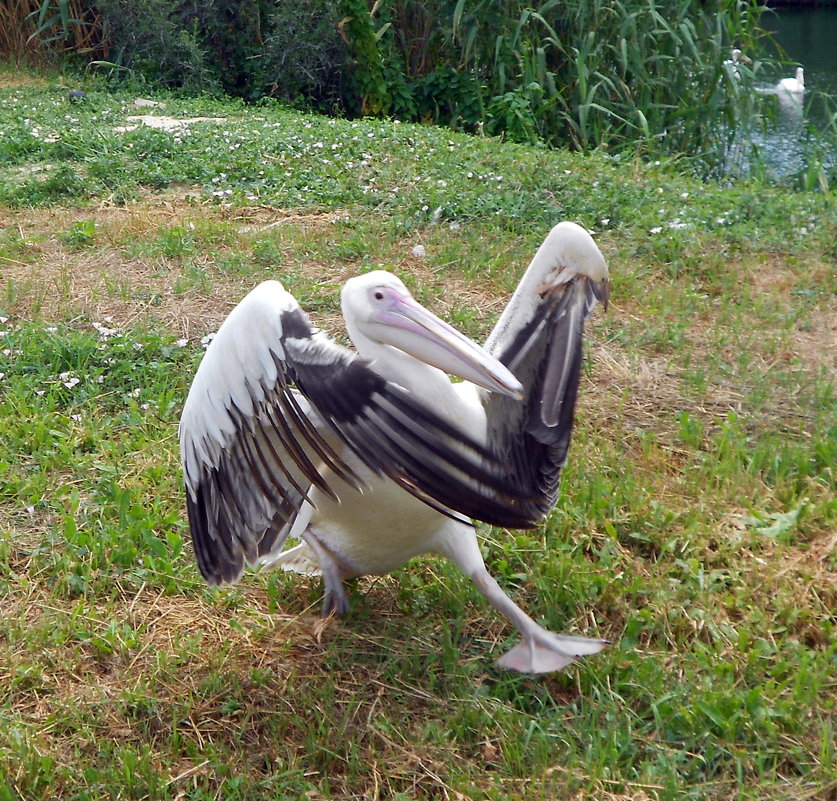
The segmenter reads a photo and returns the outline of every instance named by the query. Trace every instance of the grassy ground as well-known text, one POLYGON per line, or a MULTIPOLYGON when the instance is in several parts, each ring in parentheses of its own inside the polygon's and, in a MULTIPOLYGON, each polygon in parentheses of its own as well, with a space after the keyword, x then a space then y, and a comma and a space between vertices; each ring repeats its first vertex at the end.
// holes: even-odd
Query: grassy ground
POLYGON ((66 85, 0 74, 0 686, 0 801, 11 799, 611 799, 835 799, 837 788, 834 747, 837 505, 834 492, 836 347, 833 196, 793 194, 763 185, 705 186, 676 175, 672 168, 521 147, 388 122, 345 122, 217 101, 164 98, 165 108, 141 108, 91 85, 85 103, 69 104, 66 85), (324 628, 316 619, 320 589, 314 581, 283 575, 249 576, 239 588, 210 592, 199 578, 188 541, 176 447, 177 417, 206 336, 256 280, 280 277, 322 326, 339 335, 338 286, 346 277, 381 264, 398 272, 430 307, 476 338, 485 335, 548 227, 566 217, 594 229, 614 276, 611 309, 593 316, 576 432, 558 506, 543 529, 525 534, 481 528, 490 569, 517 600, 552 629, 609 637, 615 645, 562 674, 528 680, 491 666, 515 635, 450 566, 437 559, 418 559, 392 576, 355 584, 352 615, 324 628), (134 126, 128 115, 219 118, 170 132, 134 126))

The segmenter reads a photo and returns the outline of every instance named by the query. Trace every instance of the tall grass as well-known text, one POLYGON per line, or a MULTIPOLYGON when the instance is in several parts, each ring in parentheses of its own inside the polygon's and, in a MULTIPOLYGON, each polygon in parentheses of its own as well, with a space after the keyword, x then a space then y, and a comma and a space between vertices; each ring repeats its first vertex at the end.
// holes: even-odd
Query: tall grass
POLYGON ((52 62, 58 54, 72 53, 89 57, 100 57, 103 44, 100 29, 101 24, 95 3, 87 3, 82 0, 4 0, 0 5, 0 55, 7 60, 18 63, 40 64, 52 62))
MULTIPOLYGON (((433 110, 420 107, 420 86, 452 65, 475 74, 478 80, 462 90, 479 92, 479 107, 486 110, 479 121, 493 133, 506 133, 512 138, 580 148, 640 146, 652 151, 685 154, 711 161, 719 139, 732 134, 754 101, 751 92, 742 90, 753 78, 753 70, 733 71, 725 63, 733 46, 755 55, 759 50, 761 6, 753 2, 706 7, 687 0, 550 0, 534 7, 528 2, 441 0, 421 6, 434 8, 432 15, 425 13, 416 32, 397 28, 414 22, 417 15, 377 14, 393 26, 381 37, 391 59, 401 64, 403 73, 416 89, 413 93, 418 116, 426 116, 433 110), (414 44, 431 17, 438 30, 435 49, 429 48, 416 60, 414 44)), ((475 121, 465 117, 445 121, 467 125, 475 121)), ((393 105, 401 111, 406 104, 393 97, 393 105)))

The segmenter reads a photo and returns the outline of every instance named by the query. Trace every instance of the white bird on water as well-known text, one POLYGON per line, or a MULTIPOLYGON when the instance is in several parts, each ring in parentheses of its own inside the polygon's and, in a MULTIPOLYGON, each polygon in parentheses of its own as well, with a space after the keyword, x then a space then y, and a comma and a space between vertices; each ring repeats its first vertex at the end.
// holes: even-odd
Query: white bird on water
POLYGON ((245 567, 280 568, 323 576, 325 616, 349 611, 343 579, 389 573, 420 553, 436 553, 453 560, 491 604, 519 630, 523 640, 498 660, 499 665, 532 674, 554 671, 604 648, 606 640, 555 634, 541 627, 507 596, 485 568, 471 518, 510 528, 534 528, 553 508, 569 445, 580 374, 584 322, 597 300, 608 302, 608 270, 603 256, 586 230, 564 221, 548 234, 483 348, 419 305, 396 276, 380 270, 348 280, 342 289, 341 304, 346 326, 357 353, 342 347, 314 328, 293 297, 275 280, 258 285, 229 315, 207 350, 190 389, 179 427, 190 527, 199 569, 210 584, 239 581, 245 567), (283 550, 287 537, 302 539, 299 545, 283 550), (466 380, 453 384, 446 372, 466 380))
POLYGON ((801 96, 805 92, 804 77, 804 69, 801 67, 797 67, 795 77, 784 78, 779 81, 776 86, 777 93, 786 93, 795 96, 801 96))

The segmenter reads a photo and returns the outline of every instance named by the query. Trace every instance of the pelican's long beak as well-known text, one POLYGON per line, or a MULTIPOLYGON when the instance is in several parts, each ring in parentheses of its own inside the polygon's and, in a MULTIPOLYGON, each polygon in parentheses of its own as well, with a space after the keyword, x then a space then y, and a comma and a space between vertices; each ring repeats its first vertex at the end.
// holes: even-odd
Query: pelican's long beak
POLYGON ((376 310, 371 320, 374 326, 376 338, 381 343, 393 346, 421 361, 491 391, 497 392, 519 399, 524 397, 523 386, 504 365, 477 344, 422 306, 408 294, 392 294, 388 308, 376 310))

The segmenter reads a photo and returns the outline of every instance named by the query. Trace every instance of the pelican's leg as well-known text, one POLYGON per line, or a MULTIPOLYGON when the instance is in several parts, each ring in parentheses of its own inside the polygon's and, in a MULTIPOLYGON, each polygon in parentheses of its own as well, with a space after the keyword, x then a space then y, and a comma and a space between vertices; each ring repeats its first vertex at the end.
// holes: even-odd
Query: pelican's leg
POLYGON ((522 635, 522 642, 515 646, 496 661, 500 666, 531 674, 545 673, 560 670, 581 657, 596 653, 607 645, 607 641, 582 637, 555 634, 543 628, 524 612, 502 589, 496 581, 487 571, 480 553, 474 530, 458 524, 451 524, 444 533, 436 550, 456 563, 471 580, 479 591, 522 635))
POLYGON ((523 641, 511 649, 497 660, 498 665, 525 673, 534 674, 558 671, 581 657, 596 653, 607 645, 607 641, 576 636, 555 634, 543 628, 528 616, 501 588, 494 578, 483 567, 469 576, 480 593, 520 631, 523 641))
POLYGON ((343 572, 339 563, 331 553, 320 541, 309 526, 300 536, 308 545, 317 557, 324 585, 324 599, 322 609, 322 617, 333 615, 338 616, 349 612, 349 605, 343 582, 343 572))

